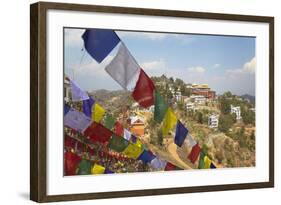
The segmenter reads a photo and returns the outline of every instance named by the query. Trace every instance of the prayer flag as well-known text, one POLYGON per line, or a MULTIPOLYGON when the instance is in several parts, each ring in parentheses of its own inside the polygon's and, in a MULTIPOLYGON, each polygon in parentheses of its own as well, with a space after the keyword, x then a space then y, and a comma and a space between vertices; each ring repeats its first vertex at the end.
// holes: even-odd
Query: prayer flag
POLYGON ((92 106, 93 106, 95 102, 93 98, 92 97, 88 97, 90 98, 86 100, 83 100, 83 113, 87 116, 91 118, 92 116, 92 106))
POLYGON ((125 45, 122 42, 119 47, 119 49, 116 55, 113 59, 105 68, 106 72, 119 84, 126 90, 128 86, 132 80, 138 73, 140 69, 140 68, 136 61, 127 49, 125 45))
POLYGON ((136 146, 138 145, 132 144, 130 143, 127 147, 123 152, 123 154, 131 158, 136 159, 139 157, 143 150, 142 147, 136 146))
POLYGON ((201 151, 198 165, 198 169, 204 169, 204 164, 205 164, 204 160, 205 154, 202 152, 201 151))
POLYGON ((156 156, 154 155, 153 154, 151 151, 144 150, 142 154, 138 157, 138 160, 142 160, 145 164, 152 161, 156 156))
POLYGON ((82 131, 87 128, 91 122, 91 119, 87 117, 84 113, 71 109, 64 117, 64 125, 74 129, 80 132, 84 132, 82 131))
POLYGON ((176 166, 173 164, 169 162, 168 161, 165 167, 165 171, 169 171, 176 170, 176 166))
POLYGON ((111 130, 112 130, 112 129, 114 126, 115 121, 114 117, 110 114, 107 114, 105 118, 105 127, 111 130))
POLYGON ((132 144, 133 142, 135 144, 137 141, 137 137, 133 135, 131 137, 132 144))
POLYGON ((197 143, 192 137, 189 133, 187 136, 187 138, 188 142, 191 147, 195 146, 197 143))
POLYGON ((163 135, 167 135, 170 130, 173 129, 177 122, 177 120, 176 116, 173 112, 171 108, 168 108, 168 109, 165 115, 162 127, 162 131, 163 135))
POLYGON ((109 148, 115 151, 120 152, 124 151, 129 144, 129 142, 125 139, 114 135, 110 138, 109 143, 109 148))
POLYGON ((151 166, 155 169, 164 169, 166 166, 167 162, 164 160, 162 160, 157 157, 153 159, 150 164, 151 164, 151 166))
POLYGON ((142 107, 146 108, 154 104, 154 94, 155 87, 153 82, 141 68, 139 75, 139 77, 133 92, 132 91, 132 96, 142 107))
POLYGON ((115 124, 115 134, 118 136, 123 136, 124 130, 124 129, 120 122, 117 121, 115 124))
POLYGON ((93 164, 95 165, 91 168, 91 174, 104 174, 105 170, 105 167, 102 166, 97 164, 93 164))
POLYGON ((89 98, 88 94, 79 87, 74 81, 70 80, 71 91, 72 101, 77 102, 77 101, 81 101, 89 99, 89 98))
POLYGON ((131 132, 126 129, 124 129, 124 133, 123 137, 127 140, 129 141, 131 137, 131 132))
POLYGON ((69 105, 65 104, 64 105, 64 115, 66 115, 71 108, 69 105))
POLYGON ((92 122, 92 124, 84 131, 84 135, 88 136, 89 137, 91 141, 95 142, 97 141, 103 143, 109 142, 108 141, 112 135, 113 134, 110 130, 106 128, 102 125, 98 123, 94 122, 92 122))
POLYGON ((194 164, 196 161, 200 153, 200 149, 201 150, 199 145, 197 142, 197 144, 193 146, 191 151, 189 155, 188 154, 188 159, 194 164))
POLYGON ((168 107, 165 101, 158 91, 155 91, 154 102, 155 107, 154 108, 154 120, 159 123, 161 123, 167 111, 168 107))
POLYGON ((73 148, 74 150, 76 140, 66 135, 65 134, 64 141, 64 146, 66 147, 73 148))
POLYGON ((66 176, 75 175, 76 175, 76 170, 81 160, 81 159, 82 158, 77 155, 69 151, 68 151, 64 153, 65 173, 66 176))
POLYGON ((211 169, 216 169, 216 167, 213 163, 213 161, 210 166, 211 169))
POLYGON ((83 158, 79 164, 78 169, 78 174, 81 175, 87 175, 91 173, 91 162, 87 160, 84 159, 83 158))
POLYGON ((204 169, 209 169, 212 162, 211 161, 208 156, 205 156, 204 159, 204 169))
POLYGON ((101 29, 85 29, 87 30, 83 33, 82 38, 84 41, 84 45, 87 52, 98 62, 102 62, 119 42, 120 40, 119 38, 113 30, 101 29))
POLYGON ((176 144, 180 147, 181 147, 188 133, 188 129, 184 127, 184 126, 178 119, 177 123, 176 130, 175 140, 174 138, 175 145, 176 144))
POLYGON ((115 173, 110 170, 106 168, 104 172, 104 174, 112 174, 115 173))
POLYGON ((94 106, 92 114, 92 120, 94 120, 94 121, 99 123, 103 117, 105 112, 105 109, 101 106, 99 104, 95 103, 94 106))

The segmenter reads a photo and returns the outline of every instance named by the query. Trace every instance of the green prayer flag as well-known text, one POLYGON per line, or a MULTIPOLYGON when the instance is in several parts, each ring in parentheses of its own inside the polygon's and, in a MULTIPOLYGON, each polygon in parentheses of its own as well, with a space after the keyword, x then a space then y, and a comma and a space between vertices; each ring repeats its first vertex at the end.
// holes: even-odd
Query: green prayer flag
POLYGON ((202 151, 200 154, 200 156, 198 165, 198 169, 204 169, 205 165, 204 159, 205 155, 202 151))
POLYGON ((109 141, 109 148, 115 151, 120 152, 124 151, 127 146, 128 148, 129 142, 130 141, 128 141, 122 137, 120 137, 113 135, 109 141))
POLYGON ((154 112, 154 120, 159 123, 161 123, 165 115, 168 108, 167 104, 166 104, 164 99, 163 98, 160 94, 159 92, 155 91, 154 104, 155 105, 154 112))
POLYGON ((82 159, 79 165, 78 166, 78 174, 81 175, 86 175, 91 174, 91 162, 88 160, 82 159))
POLYGON ((111 130, 112 130, 113 126, 114 128, 115 120, 114 118, 111 114, 107 114, 105 118, 105 127, 111 130))

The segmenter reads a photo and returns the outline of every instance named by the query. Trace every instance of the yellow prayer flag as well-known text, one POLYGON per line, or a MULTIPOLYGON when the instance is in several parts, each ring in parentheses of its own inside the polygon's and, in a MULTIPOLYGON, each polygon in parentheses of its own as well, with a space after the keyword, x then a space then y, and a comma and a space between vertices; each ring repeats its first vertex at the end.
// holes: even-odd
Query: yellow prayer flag
POLYGON ((166 113, 163 121, 162 130, 163 135, 167 135, 170 130, 173 129, 177 122, 177 120, 176 116, 173 112, 171 108, 168 108, 167 112, 166 113))
POLYGON ((136 159, 138 158, 143 151, 143 148, 141 146, 134 144, 132 144, 130 143, 123 152, 123 154, 131 158, 136 159))
POLYGON ((93 107, 92 114, 92 120, 94 120, 94 121, 99 123, 103 117, 105 113, 105 109, 98 104, 96 102, 93 107))
POLYGON ((209 169, 211 164, 211 161, 208 156, 205 156, 204 159, 204 169, 209 169))
POLYGON ((104 174, 105 169, 106 168, 102 166, 97 164, 94 164, 94 166, 92 166, 91 170, 91 174, 104 174))

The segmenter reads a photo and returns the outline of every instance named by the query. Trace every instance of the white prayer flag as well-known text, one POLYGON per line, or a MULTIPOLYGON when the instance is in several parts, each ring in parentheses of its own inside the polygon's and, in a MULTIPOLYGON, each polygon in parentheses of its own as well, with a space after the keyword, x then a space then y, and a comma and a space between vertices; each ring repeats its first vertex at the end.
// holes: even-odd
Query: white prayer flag
POLYGON ((140 70, 140 67, 135 60, 126 47, 122 42, 119 47, 119 49, 116 55, 112 61, 105 67, 106 72, 126 90, 129 84, 134 78, 140 70))
POLYGON ((129 141, 131 137, 131 132, 126 129, 124 129, 124 136, 123 137, 127 140, 129 141))
POLYGON ((74 129, 80 132, 83 132, 91 123, 91 119, 84 114, 84 113, 71 109, 64 117, 64 125, 74 129))
POLYGON ((192 147, 196 145, 197 143, 192 137, 190 134, 188 134, 186 139, 188 140, 188 144, 192 147))
POLYGON ((89 98, 88 94, 79 87, 74 81, 70 80, 71 89, 72 93, 71 92, 72 96, 72 101, 79 101, 88 100, 89 98))
POLYGON ((159 159, 157 156, 156 158, 154 158, 150 163, 152 168, 153 167, 155 169, 164 169, 166 167, 167 161, 159 159))

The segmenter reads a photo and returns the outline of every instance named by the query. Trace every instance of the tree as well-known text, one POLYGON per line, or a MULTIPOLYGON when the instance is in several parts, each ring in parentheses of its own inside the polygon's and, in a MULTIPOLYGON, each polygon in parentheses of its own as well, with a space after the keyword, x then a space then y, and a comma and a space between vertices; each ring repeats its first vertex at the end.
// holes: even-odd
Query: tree
POLYGON ((223 114, 228 114, 230 113, 230 109, 231 105, 229 100, 224 96, 220 98, 220 109, 223 114))
POLYGON ((220 115, 218 129, 222 132, 227 133, 234 123, 232 115, 228 114, 226 115, 220 115))
POLYGON ((196 112, 196 118, 198 123, 203 124, 203 113, 201 112, 196 112))
POLYGON ((249 124, 253 124, 254 126, 255 122, 255 113, 253 111, 244 109, 243 111, 242 109, 241 115, 243 119, 243 121, 246 125, 249 124))

